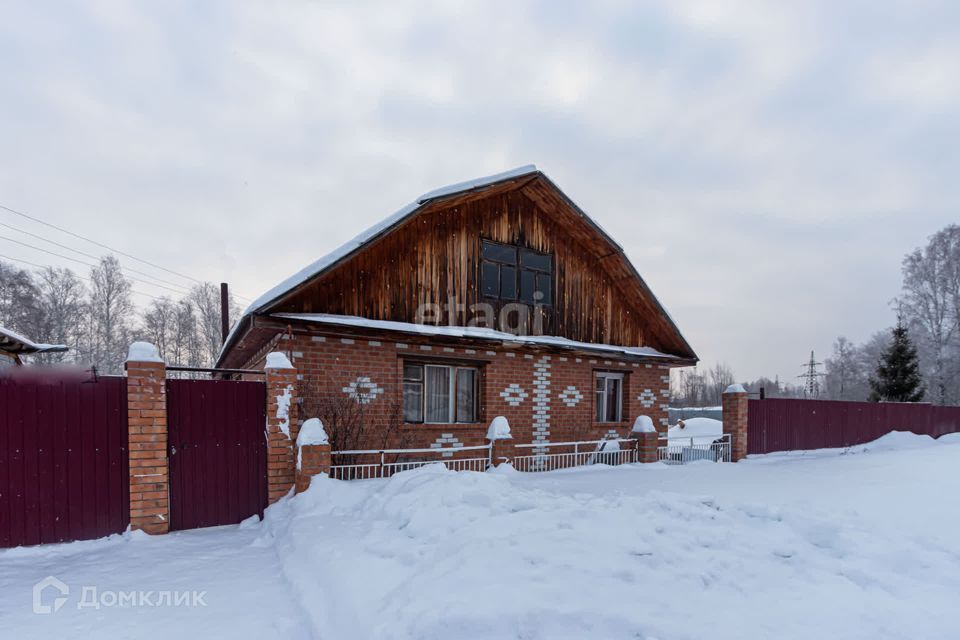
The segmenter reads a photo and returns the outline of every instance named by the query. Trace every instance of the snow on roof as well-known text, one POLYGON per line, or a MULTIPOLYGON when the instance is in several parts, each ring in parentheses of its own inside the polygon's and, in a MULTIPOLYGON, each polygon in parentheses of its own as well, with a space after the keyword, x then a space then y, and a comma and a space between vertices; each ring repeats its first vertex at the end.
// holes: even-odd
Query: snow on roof
POLYGON ((536 166, 531 164, 504 172, 439 188, 426 193, 380 222, 372 226, 341 246, 303 268, 263 294, 250 304, 243 315, 256 311, 287 292, 326 270, 368 242, 381 235, 413 214, 424 204, 431 200, 461 192, 482 187, 538 171, 536 166))
POLYGON ((512 334, 484 327, 464 326, 430 325, 381 320, 375 320, 354 316, 314 313, 276 313, 270 317, 316 323, 393 331, 423 335, 500 341, 539 346, 550 346, 569 349, 606 352, 621 355, 673 359, 679 357, 670 354, 666 354, 650 347, 631 347, 574 341, 563 337, 535 335, 526 336, 512 334))
POLYGON ((65 345, 57 344, 37 343, 14 331, 0 326, 0 347, 11 352, 23 354, 50 352, 61 352, 70 349, 65 345))

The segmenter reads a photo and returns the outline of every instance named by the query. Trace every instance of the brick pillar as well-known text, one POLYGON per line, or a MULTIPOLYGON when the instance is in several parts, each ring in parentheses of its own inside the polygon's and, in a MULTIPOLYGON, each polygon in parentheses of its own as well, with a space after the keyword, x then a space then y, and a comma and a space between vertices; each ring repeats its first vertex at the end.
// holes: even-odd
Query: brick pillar
POLYGON ((505 417, 499 416, 494 418, 488 430, 486 438, 491 443, 491 456, 492 466, 498 466, 501 464, 511 464, 516 454, 514 444, 509 425, 505 417))
POLYGON ((724 434, 730 434, 731 442, 731 461, 736 462, 747 456, 748 418, 748 396, 742 385, 736 384, 728 387, 724 392, 722 398, 722 408, 723 430, 724 434))
POLYGON ((126 365, 127 381, 129 482, 130 504, 130 524, 133 530, 140 529, 152 534, 161 534, 169 532, 169 470, 167 448, 166 366, 154 345, 138 341, 131 345, 126 365))
POLYGON ((309 487, 312 477, 319 474, 329 474, 331 463, 331 449, 328 438, 321 421, 317 417, 304 421, 299 433, 297 440, 296 493, 301 493, 309 487))
POLYGON ((637 439, 638 462, 645 463, 658 462, 657 450, 659 445, 659 433, 656 429, 651 418, 645 415, 637 416, 632 430, 631 435, 637 439))
POLYGON ((298 465, 296 473, 296 492, 301 493, 307 489, 313 476, 320 474, 329 474, 331 462, 331 451, 329 443, 318 445, 299 445, 298 450, 298 465))
POLYGON ((295 454, 293 444, 296 439, 298 410, 296 400, 297 372, 284 354, 277 352, 268 354, 265 367, 266 377, 267 409, 267 439, 268 443, 267 460, 268 488, 268 503, 272 504, 287 494, 295 483, 295 454))

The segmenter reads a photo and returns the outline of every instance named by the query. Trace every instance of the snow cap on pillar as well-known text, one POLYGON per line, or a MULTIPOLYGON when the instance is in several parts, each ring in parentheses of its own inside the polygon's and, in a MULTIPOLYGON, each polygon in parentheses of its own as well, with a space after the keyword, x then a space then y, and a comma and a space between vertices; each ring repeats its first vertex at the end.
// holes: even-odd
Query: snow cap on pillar
POLYGON ((324 445, 329 444, 328 437, 320 418, 312 418, 305 421, 301 427, 298 435, 297 442, 297 446, 324 445))
POLYGON ((636 418, 631 431, 634 433, 655 433, 656 429, 652 420, 649 416, 641 415, 636 418))
POLYGON ((742 384, 736 383, 738 384, 733 384, 729 386, 725 389, 724 394, 747 393, 745 389, 742 384))
POLYGON ((271 352, 266 355, 265 369, 292 369, 294 368, 290 361, 284 353, 280 352, 271 352))
POLYGON ((507 419, 503 416, 497 416, 492 421, 489 427, 485 438, 490 441, 512 439, 510 428, 507 419))
POLYGON ((128 351, 127 362, 151 362, 162 363, 164 362, 160 355, 157 347, 151 343, 142 341, 138 341, 131 344, 128 351))

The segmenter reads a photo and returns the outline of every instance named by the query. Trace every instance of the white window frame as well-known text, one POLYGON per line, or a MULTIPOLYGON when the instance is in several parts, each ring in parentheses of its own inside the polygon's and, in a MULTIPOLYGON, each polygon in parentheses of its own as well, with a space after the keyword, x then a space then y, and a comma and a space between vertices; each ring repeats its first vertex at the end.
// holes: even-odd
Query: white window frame
POLYGON ((625 377, 623 373, 617 372, 602 372, 596 372, 596 381, 602 380, 604 381, 602 393, 599 391, 595 382, 594 388, 595 410, 594 417, 596 420, 598 407, 602 419, 596 422, 604 424, 615 424, 623 421, 623 403, 624 385, 625 377), (608 384, 611 379, 619 380, 619 391, 617 398, 616 420, 611 421, 606 419, 607 411, 608 384))
MULTIPOLYGON (((416 422, 407 422, 407 424, 477 424, 479 420, 478 398, 479 380, 479 369, 475 367, 452 364, 440 364, 424 362, 409 361, 404 364, 423 367, 423 372, 421 380, 421 411, 422 421, 416 422), (448 421, 431 421, 427 419, 428 378, 426 370, 430 368, 448 369, 448 396, 449 400, 448 411, 448 421), (473 420, 466 422, 457 420, 457 399, 456 395, 458 374, 459 370, 468 370, 473 372, 473 420)), ((403 384, 408 383, 405 378, 403 384)))

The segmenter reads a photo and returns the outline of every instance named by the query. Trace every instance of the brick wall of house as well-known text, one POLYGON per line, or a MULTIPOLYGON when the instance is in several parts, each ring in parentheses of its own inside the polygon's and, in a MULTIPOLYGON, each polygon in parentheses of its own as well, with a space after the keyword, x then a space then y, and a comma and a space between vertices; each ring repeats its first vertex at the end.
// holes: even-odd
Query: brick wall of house
MULTIPOLYGON (((451 346, 418 339, 391 340, 296 333, 290 338, 282 334, 262 351, 279 350, 287 353, 297 370, 301 404, 300 421, 321 414, 318 405, 324 402, 327 411, 348 401, 357 402, 367 427, 363 441, 353 445, 358 448, 419 448, 439 444, 445 448, 459 442, 464 446, 485 444, 486 429, 493 416, 504 415, 510 423, 515 443, 598 439, 614 433, 627 438, 635 418, 642 414, 650 416, 659 431, 667 430, 669 368, 655 364, 633 363, 613 358, 588 358, 515 349, 451 346), (445 359, 476 360, 481 373, 479 422, 472 424, 404 424, 402 420, 402 376, 404 357, 440 363, 445 359), (618 423, 595 423, 595 374, 598 370, 624 372, 623 419, 618 423)), ((247 368, 262 368, 262 355, 258 361, 248 363, 247 368)), ((327 424, 328 432, 336 432, 336 425, 327 424)))

